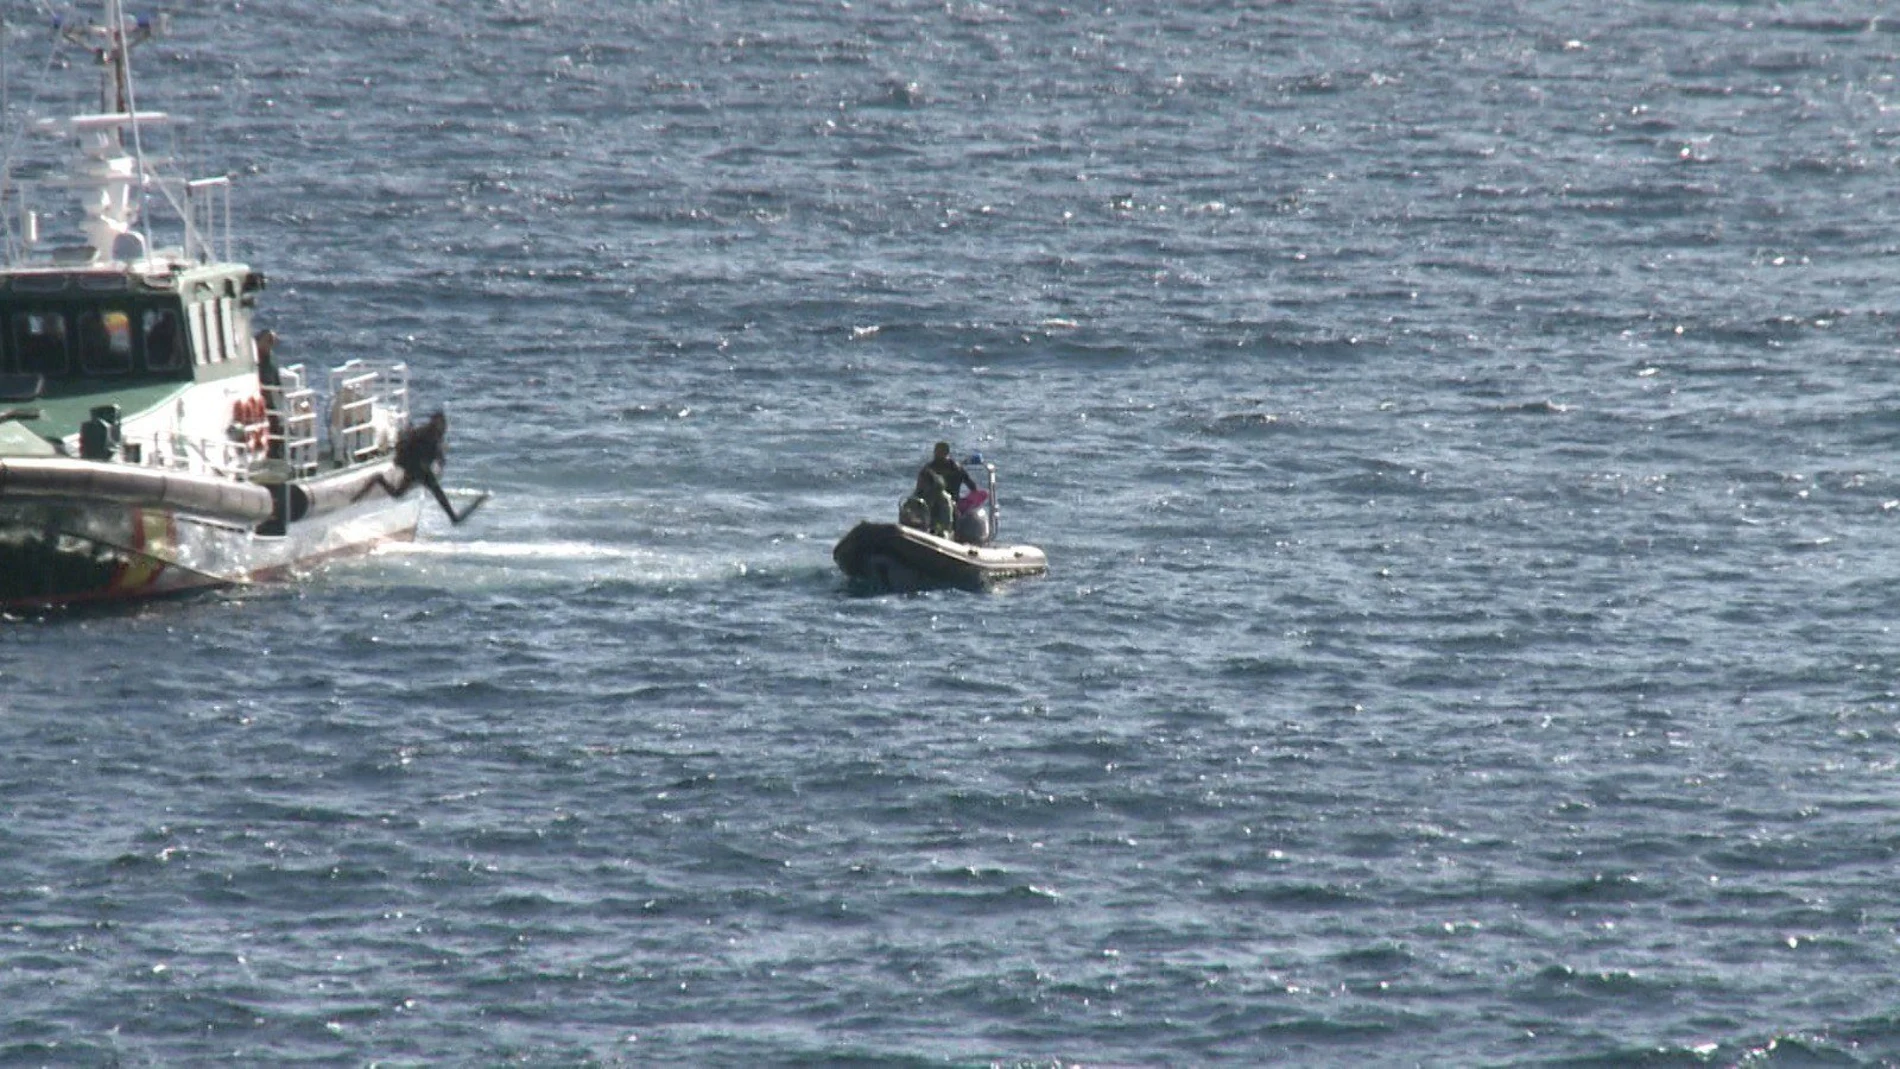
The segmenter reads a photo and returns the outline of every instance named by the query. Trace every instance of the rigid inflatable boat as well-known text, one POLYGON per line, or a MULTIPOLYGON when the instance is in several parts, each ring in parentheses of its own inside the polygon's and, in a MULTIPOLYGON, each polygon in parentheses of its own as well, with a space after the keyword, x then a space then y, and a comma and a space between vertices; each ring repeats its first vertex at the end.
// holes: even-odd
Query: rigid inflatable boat
POLYGON ((999 515, 994 464, 982 464, 988 479, 988 491, 973 492, 958 503, 958 516, 953 528, 931 531, 928 506, 913 495, 900 506, 898 523, 861 521, 838 542, 833 551, 834 562, 854 584, 875 590, 907 592, 935 588, 983 589, 999 581, 1045 573, 1049 565, 1044 551, 1033 545, 995 543, 999 515))

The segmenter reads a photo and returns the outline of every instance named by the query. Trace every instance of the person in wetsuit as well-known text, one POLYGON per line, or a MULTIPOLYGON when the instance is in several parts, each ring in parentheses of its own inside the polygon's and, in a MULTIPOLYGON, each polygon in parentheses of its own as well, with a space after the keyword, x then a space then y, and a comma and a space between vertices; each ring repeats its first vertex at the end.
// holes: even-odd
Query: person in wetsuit
POLYGON ((444 446, 447 424, 446 415, 439 409, 421 424, 408 426, 398 435, 393 460, 401 476, 399 483, 393 485, 380 472, 354 496, 353 500, 360 500, 379 486, 394 499, 403 496, 418 482, 426 487, 453 523, 459 525, 487 500, 488 493, 479 494, 461 513, 457 513, 438 480, 438 473, 446 462, 444 446))
POLYGON ((974 492, 978 487, 965 468, 952 458, 950 444, 941 440, 934 447, 933 457, 919 472, 916 492, 930 504, 932 532, 948 535, 953 525, 953 497, 959 494, 965 485, 974 492))

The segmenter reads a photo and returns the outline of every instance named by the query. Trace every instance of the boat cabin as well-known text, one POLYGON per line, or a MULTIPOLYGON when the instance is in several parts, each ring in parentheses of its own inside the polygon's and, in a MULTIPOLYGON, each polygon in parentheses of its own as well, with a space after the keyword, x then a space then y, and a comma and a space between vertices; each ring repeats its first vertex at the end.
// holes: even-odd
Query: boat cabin
POLYGON ((241 265, 217 264, 150 276, 126 270, 24 270, 0 274, 0 375, 12 386, 4 400, 22 401, 20 384, 39 383, 35 394, 63 395, 163 382, 204 382, 255 372, 256 356, 251 334, 252 311, 264 277, 241 265))

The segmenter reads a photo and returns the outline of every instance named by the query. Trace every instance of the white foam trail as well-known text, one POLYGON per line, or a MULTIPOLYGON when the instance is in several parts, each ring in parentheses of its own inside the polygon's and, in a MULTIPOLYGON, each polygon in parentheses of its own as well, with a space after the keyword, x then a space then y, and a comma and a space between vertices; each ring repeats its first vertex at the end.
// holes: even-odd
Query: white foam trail
POLYGON ((565 560, 652 560, 657 558, 651 552, 596 543, 571 541, 553 542, 451 541, 419 540, 408 542, 388 542, 376 547, 375 554, 379 556, 418 556, 555 562, 565 560))
POLYGON ((490 587, 560 580, 616 580, 640 583, 702 582, 747 575, 754 566, 739 558, 711 558, 657 552, 647 549, 575 540, 541 542, 476 540, 448 541, 426 540, 384 543, 369 556, 370 568, 416 569, 415 575, 472 587, 490 587))

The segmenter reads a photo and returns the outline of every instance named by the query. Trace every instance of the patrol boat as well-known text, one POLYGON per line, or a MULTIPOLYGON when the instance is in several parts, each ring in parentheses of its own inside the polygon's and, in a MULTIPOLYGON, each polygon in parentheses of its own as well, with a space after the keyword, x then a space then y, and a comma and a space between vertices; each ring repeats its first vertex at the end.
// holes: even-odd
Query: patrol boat
POLYGON ((185 179, 161 172, 169 161, 157 152, 172 124, 166 113, 137 110, 130 51, 167 30, 165 20, 127 19, 120 0, 107 0, 102 23, 56 23, 56 47, 75 46, 91 54, 101 75, 99 108, 93 113, 35 122, 29 132, 63 138, 78 153, 64 173, 24 182, 25 160, 6 159, 0 210, 0 608, 143 598, 280 577, 312 562, 415 536, 421 495, 398 498, 364 488, 381 474, 397 483, 391 451, 409 416, 409 380, 403 363, 349 359, 317 375, 300 364, 277 366, 269 351, 270 335, 252 333, 264 274, 232 258, 229 177, 185 179))
POLYGON ((839 541, 833 551, 834 562, 855 585, 876 591, 913 592, 935 588, 982 590, 999 581, 1045 573, 1049 567, 1045 552, 1034 545, 994 544, 999 518, 995 465, 971 458, 987 476, 987 489, 973 492, 958 503, 953 531, 942 533, 932 532, 929 505, 918 495, 909 496, 900 504, 898 523, 860 522, 839 541))

